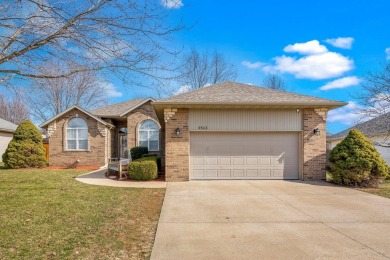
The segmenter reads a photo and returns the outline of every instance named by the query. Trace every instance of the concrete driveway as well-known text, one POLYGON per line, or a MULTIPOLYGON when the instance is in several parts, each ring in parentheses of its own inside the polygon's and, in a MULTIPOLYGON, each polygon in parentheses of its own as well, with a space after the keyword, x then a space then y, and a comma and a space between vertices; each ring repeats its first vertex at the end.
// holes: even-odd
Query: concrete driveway
POLYGON ((276 181, 190 181, 192 182, 168 183, 164 202, 152 254, 152 259, 336 259, 390 259, 390 199, 384 198, 347 188, 339 187, 322 182, 276 181))

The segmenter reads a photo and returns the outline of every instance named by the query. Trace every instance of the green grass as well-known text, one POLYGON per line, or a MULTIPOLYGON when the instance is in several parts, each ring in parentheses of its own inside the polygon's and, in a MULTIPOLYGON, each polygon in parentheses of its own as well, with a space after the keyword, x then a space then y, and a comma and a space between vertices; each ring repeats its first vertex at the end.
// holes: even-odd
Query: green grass
POLYGON ((142 259, 149 258, 165 191, 164 189, 138 189, 94 186, 81 183, 75 180, 74 177, 87 171, 83 170, 9 170, 0 168, 0 259, 112 259, 116 258, 125 259, 142 259))
POLYGON ((359 189, 359 190, 373 194, 384 197, 389 198, 390 198, 390 180, 387 180, 382 184, 378 186, 380 187, 376 188, 363 188, 359 189))

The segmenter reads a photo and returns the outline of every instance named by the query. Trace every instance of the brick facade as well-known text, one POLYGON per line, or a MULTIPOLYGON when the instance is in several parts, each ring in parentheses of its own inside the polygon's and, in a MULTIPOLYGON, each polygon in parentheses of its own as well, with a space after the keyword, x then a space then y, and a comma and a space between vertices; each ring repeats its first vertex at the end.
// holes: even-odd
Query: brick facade
POLYGON ((326 125, 327 109, 304 109, 303 112, 303 180, 320 180, 326 178, 326 125), (317 128, 320 130, 320 135, 315 135, 313 130, 317 128))
MULTIPOLYGON (((160 156, 164 157, 164 149, 165 145, 163 135, 161 129, 161 127, 154 109, 151 104, 151 102, 148 102, 137 108, 132 111, 127 115, 128 143, 129 151, 133 147, 138 146, 138 130, 141 123, 146 120, 150 119, 156 122, 160 129, 160 133, 159 140, 160 140, 159 147, 159 151, 150 151, 151 154, 156 154, 160 156)), ((162 162, 163 164, 164 158, 162 158, 162 162)))
POLYGON ((188 109, 184 109, 164 108, 165 126, 165 147, 166 151, 165 156, 166 161, 165 166, 166 170, 165 174, 166 178, 166 181, 189 181, 189 142, 188 119, 188 109), (176 134, 176 130, 178 127, 180 130, 180 134, 178 137, 176 134))
POLYGON ((106 164, 107 153, 109 152, 110 138, 110 131, 106 126, 77 109, 73 109, 61 117, 50 123, 48 127, 49 149, 49 165, 57 166, 72 167, 79 165, 96 165, 101 166, 106 164), (88 125, 88 151, 68 151, 66 147, 66 132, 67 122, 74 117, 78 117, 84 119, 88 125))

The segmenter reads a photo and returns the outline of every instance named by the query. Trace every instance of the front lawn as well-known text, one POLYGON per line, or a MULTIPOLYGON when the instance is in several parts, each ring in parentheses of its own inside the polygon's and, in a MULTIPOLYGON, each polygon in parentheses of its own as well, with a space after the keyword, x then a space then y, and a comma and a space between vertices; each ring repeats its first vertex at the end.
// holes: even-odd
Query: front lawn
POLYGON ((382 184, 378 186, 380 187, 376 188, 363 188, 359 189, 359 190, 373 194, 384 197, 389 198, 390 198, 390 180, 387 180, 382 184))
POLYGON ((74 177, 87 171, 80 170, 8 170, 0 168, 0 259, 72 259, 76 258, 101 259, 140 259, 149 258, 165 191, 165 189, 138 189, 94 186, 81 183, 75 180, 74 177))

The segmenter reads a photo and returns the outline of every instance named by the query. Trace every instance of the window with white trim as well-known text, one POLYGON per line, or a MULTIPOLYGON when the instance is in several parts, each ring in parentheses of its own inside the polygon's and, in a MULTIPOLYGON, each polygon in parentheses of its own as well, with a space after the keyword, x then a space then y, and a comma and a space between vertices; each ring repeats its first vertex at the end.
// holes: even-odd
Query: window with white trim
POLYGON ((88 150, 88 127, 87 123, 84 119, 78 118, 72 118, 72 119, 68 121, 67 129, 66 130, 67 150, 77 150, 84 151, 88 150))
POLYGON ((159 151, 159 128, 157 124, 157 123, 152 120, 149 119, 142 122, 139 128, 139 146, 143 146, 148 147, 149 152, 150 151, 159 151))

